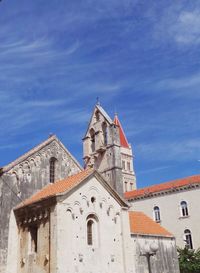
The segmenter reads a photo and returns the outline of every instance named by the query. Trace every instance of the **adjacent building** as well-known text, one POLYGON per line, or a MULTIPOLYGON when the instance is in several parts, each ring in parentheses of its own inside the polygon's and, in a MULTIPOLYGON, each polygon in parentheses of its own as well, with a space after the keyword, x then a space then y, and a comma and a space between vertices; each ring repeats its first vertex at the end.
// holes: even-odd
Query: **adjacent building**
POLYGON ((151 186, 133 191, 127 192, 125 194, 125 198, 131 205, 134 210, 141 210, 155 221, 170 230, 176 237, 177 246, 184 248, 185 245, 191 249, 198 249, 200 246, 200 231, 199 227, 200 219, 200 215, 198 212, 200 192, 200 175, 196 175, 194 176, 188 177, 156 185, 151 186))

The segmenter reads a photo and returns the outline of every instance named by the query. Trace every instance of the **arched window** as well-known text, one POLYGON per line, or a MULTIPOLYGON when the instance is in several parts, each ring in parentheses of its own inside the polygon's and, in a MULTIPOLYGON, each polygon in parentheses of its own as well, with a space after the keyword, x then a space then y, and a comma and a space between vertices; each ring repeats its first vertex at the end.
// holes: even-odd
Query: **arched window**
POLYGON ((89 220, 87 223, 87 241, 88 245, 92 245, 93 243, 93 232, 94 226, 93 228, 94 224, 94 221, 93 220, 89 220))
POLYGON ((95 112, 96 121, 99 121, 100 117, 100 114, 98 110, 95 112))
POLYGON ((181 208, 181 216, 183 217, 188 216, 188 206, 186 201, 182 201, 180 204, 181 208))
POLYGON ((192 238, 191 231, 188 229, 187 228, 184 232, 185 240, 185 246, 190 249, 193 249, 192 238))
POLYGON ((160 214, 160 210, 158 206, 155 206, 154 209, 154 219, 156 222, 160 222, 161 221, 160 214))
POLYGON ((103 144, 106 145, 107 145, 108 141, 108 130, 107 125, 104 121, 102 124, 103 139, 103 144))
POLYGON ((95 150, 95 133, 94 129, 92 129, 90 130, 91 144, 91 151, 94 152, 95 150))
POLYGON ((87 217, 87 244, 90 246, 97 247, 98 243, 98 220, 96 216, 92 214, 87 217))
POLYGON ((49 172, 50 182, 50 183, 54 183, 55 181, 55 176, 56 178, 55 174, 56 168, 56 163, 57 159, 54 157, 50 158, 49 172))

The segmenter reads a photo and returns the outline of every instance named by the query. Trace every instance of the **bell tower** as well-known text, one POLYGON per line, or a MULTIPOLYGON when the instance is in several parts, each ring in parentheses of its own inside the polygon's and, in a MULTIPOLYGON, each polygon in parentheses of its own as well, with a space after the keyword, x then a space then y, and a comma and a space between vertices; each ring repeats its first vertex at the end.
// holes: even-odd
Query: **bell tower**
POLYGON ((110 184, 122 197, 124 192, 130 190, 135 189, 135 177, 132 164, 132 151, 131 147, 128 143, 120 123, 116 115, 114 121, 110 118, 103 108, 97 103, 94 108, 86 133, 83 139, 83 157, 85 165, 85 168, 92 167, 100 172, 110 184))

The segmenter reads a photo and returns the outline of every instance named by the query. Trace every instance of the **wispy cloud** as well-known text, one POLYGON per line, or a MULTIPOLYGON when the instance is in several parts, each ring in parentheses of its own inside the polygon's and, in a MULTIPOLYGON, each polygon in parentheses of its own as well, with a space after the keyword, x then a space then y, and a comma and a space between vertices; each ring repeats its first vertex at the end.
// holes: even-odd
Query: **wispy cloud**
POLYGON ((188 44, 199 44, 200 42, 200 8, 199 10, 189 11, 182 11, 178 16, 176 24, 173 25, 175 26, 171 26, 170 31, 171 31, 174 38, 177 43, 188 44))
POLYGON ((29 142, 26 147, 39 142, 52 131, 65 140, 67 146, 72 144, 75 154, 82 158, 81 140, 87 125, 92 110, 98 96, 104 108, 112 115, 116 105, 129 140, 133 145, 136 157, 142 159, 142 164, 146 164, 149 175, 154 174, 164 167, 174 165, 166 161, 170 160, 175 161, 179 158, 186 160, 186 155, 193 160, 199 148, 196 138, 200 112, 198 103, 200 78, 199 65, 199 41, 200 7, 198 3, 194 4, 190 1, 157 1, 120 0, 52 1, 42 2, 38 0, 28 2, 24 0, 19 4, 17 0, 3 2, 0 11, 0 48, 0 121, 1 125, 0 136, 0 149, 7 161, 15 159, 16 143, 21 147, 18 151, 24 147, 23 143, 29 142), (13 153, 10 159, 5 151, 6 147, 13 153), (157 163, 150 169, 152 161, 157 163))
POLYGON ((194 3, 190 2, 186 6, 184 2, 185 1, 179 2, 174 1, 166 7, 161 13, 160 16, 157 14, 159 18, 155 25, 154 30, 155 37, 162 39, 165 41, 174 41, 178 45, 183 46, 198 45, 200 42, 200 6, 198 2, 194 3))
POLYGON ((168 165, 170 166, 165 166, 159 167, 148 169, 141 171, 138 172, 138 174, 144 174, 156 172, 172 168, 174 166, 172 165, 168 165))
POLYGON ((196 161, 198 158, 200 147, 199 139, 189 139, 189 140, 171 141, 170 142, 166 140, 161 142, 160 141, 156 142, 143 143, 143 144, 137 146, 137 151, 139 155, 143 158, 145 156, 150 157, 154 160, 159 160, 160 162, 167 161, 172 161, 176 162, 181 161, 188 161, 192 160, 196 161))
POLYGON ((155 88, 156 86, 156 90, 172 90, 175 95, 179 96, 183 94, 188 95, 191 97, 191 93, 194 97, 199 97, 200 95, 199 89, 200 81, 200 74, 198 71, 197 73, 189 75, 187 75, 183 77, 171 77, 163 79, 157 82, 155 88), (179 91, 177 94, 177 90, 179 91))

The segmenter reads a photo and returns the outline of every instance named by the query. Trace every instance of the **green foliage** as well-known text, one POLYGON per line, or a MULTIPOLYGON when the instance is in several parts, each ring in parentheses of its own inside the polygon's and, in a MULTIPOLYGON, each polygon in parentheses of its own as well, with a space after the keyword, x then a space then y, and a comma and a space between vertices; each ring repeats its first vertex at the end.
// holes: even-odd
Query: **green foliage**
POLYGON ((200 249, 195 250, 191 250, 186 247, 184 249, 178 248, 178 254, 180 270, 181 273, 200 273, 200 249))

